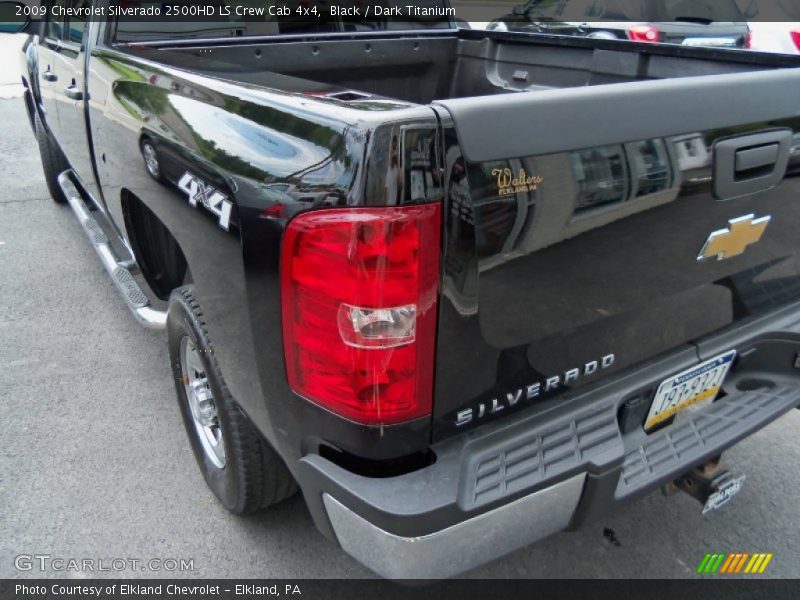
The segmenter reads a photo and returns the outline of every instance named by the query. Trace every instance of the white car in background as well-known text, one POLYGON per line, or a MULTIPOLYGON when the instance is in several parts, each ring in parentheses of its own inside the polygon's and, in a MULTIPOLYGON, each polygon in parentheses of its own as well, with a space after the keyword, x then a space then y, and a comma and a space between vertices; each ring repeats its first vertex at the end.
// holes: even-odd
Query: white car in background
POLYGON ((800 55, 800 3, 796 0, 736 0, 740 10, 747 18, 750 31, 746 47, 755 51, 800 55))
POLYGON ((800 55, 800 22, 769 22, 749 21, 748 25, 750 32, 747 48, 756 51, 800 55))

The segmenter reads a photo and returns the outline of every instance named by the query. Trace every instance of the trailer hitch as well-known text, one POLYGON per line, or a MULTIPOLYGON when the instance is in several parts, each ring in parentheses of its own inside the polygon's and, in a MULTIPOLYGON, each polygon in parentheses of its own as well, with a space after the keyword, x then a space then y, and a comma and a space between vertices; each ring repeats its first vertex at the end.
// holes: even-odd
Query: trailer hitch
POLYGON ((742 488, 746 478, 744 475, 735 475, 720 466, 720 457, 716 457, 705 464, 687 473, 674 481, 673 485, 698 500, 703 505, 702 514, 717 510, 729 502, 742 488))

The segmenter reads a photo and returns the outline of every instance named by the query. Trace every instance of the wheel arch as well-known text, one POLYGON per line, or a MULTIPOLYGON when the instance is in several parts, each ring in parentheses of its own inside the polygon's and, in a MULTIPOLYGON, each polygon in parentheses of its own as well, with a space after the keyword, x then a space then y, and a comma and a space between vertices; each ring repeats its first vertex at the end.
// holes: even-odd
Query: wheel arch
POLYGON ((156 296, 161 300, 166 301, 174 289, 191 282, 191 276, 186 257, 178 241, 169 229, 149 207, 130 190, 124 188, 121 192, 121 205, 127 237, 132 251, 144 278, 156 296))

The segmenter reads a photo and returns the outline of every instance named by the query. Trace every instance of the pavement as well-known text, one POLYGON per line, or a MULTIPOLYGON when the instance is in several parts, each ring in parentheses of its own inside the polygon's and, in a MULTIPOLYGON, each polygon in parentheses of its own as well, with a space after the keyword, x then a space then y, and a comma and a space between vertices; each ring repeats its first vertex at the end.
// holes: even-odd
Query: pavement
MULTIPOLYGON (((13 97, 0 100, 0 402, 5 440, 0 458, 0 577, 79 577, 98 576, 155 577, 360 578, 372 575, 317 532, 299 495, 263 513, 245 518, 231 516, 218 505, 195 465, 175 401, 164 335, 140 328, 125 307, 69 209, 49 200, 33 137, 11 72, 17 42, 0 39, 0 93, 13 97), (31 563, 23 557, 35 554, 64 559, 122 560, 161 560, 161 570, 147 570, 141 562, 106 572, 41 571, 36 560, 29 571, 15 568, 31 563), (167 559, 191 561, 191 570, 169 570, 167 559)), ((743 491, 717 514, 702 517, 699 504, 684 493, 668 497, 655 492, 613 516, 572 533, 561 533, 471 572, 469 578, 691 578, 706 552, 774 552, 764 577, 800 578, 800 475, 800 411, 795 410, 726 453, 724 463, 729 469, 748 475, 743 491)))

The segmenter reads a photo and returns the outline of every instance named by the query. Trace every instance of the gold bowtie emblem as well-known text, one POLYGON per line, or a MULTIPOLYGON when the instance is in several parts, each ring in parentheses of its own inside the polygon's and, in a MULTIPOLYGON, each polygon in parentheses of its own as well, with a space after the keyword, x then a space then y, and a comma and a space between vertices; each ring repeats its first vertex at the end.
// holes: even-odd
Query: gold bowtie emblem
POLYGON ((771 219, 771 215, 756 219, 755 215, 751 214, 729 221, 728 228, 712 232, 696 260, 715 258, 719 261, 734 257, 743 254, 748 246, 759 241, 763 235, 771 219))

